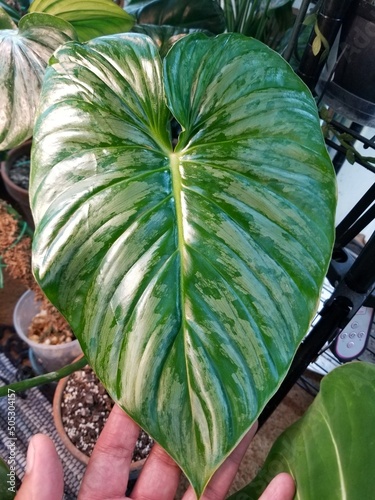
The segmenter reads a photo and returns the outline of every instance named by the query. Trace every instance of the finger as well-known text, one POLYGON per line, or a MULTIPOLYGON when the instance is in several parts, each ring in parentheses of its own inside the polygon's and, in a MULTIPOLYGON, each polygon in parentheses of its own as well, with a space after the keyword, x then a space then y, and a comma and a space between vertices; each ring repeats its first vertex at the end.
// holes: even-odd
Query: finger
POLYGON ((135 485, 130 498, 134 499, 151 500, 173 500, 179 483, 180 469, 172 459, 158 444, 154 444, 150 454, 135 485))
POLYGON ((286 473, 280 473, 272 480, 268 486, 259 499, 260 500, 293 500, 295 492, 295 484, 292 476, 286 473))
POLYGON ((41 434, 36 434, 30 441, 28 449, 26 472, 21 487, 16 496, 16 500, 60 500, 63 495, 63 470, 53 442, 48 436, 41 434))
MULTIPOLYGON (((236 448, 215 473, 205 489, 202 500, 221 500, 225 498, 226 494, 230 487, 236 474, 242 459, 248 447, 256 432, 258 425, 259 424, 255 423, 236 448)), ((183 500, 195 500, 196 498, 194 491, 190 486, 184 495, 183 500)))
POLYGON ((79 500, 94 500, 124 498, 128 480, 131 460, 135 444, 139 434, 139 426, 122 410, 118 406, 114 406, 108 419, 101 433, 95 446, 84 476, 78 497, 79 500))

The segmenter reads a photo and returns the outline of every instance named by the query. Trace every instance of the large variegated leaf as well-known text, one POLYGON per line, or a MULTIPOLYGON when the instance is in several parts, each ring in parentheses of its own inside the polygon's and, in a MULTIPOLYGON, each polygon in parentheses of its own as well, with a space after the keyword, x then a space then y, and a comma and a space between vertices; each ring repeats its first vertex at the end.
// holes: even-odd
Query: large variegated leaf
POLYGON ((41 12, 53 15, 70 22, 74 27, 81 41, 85 41, 98 36, 124 32, 129 31, 134 23, 134 18, 122 9, 111 0, 34 0, 30 6, 30 12, 41 12))
POLYGON ((297 489, 296 496, 299 500, 329 499, 334 500, 360 500, 374 498, 375 478, 373 471, 375 462, 375 433, 373 427, 375 411, 375 368, 374 364, 354 362, 337 368, 323 379, 320 392, 307 413, 296 423, 284 432, 274 444, 261 471, 250 485, 230 497, 233 500, 257 500, 264 489, 274 476, 281 472, 288 472, 294 477, 297 489))
POLYGON ((148 37, 133 34, 99 38, 85 45, 69 44, 58 51, 45 80, 40 117, 36 126, 32 163, 31 198, 36 227, 34 242, 34 273, 45 291, 70 322, 90 363, 115 400, 171 454, 184 470, 199 494, 212 474, 245 433, 280 384, 315 310, 332 247, 335 200, 335 177, 322 137, 315 103, 307 89, 281 57, 257 41, 233 34, 210 38, 203 35, 189 35, 175 44, 162 63, 156 47, 148 37), (169 132, 172 115, 183 130, 174 149, 169 132))
POLYGON ((42 81, 47 63, 54 50, 65 42, 76 38, 74 30, 70 24, 62 20, 49 15, 41 14, 29 14, 21 19, 18 29, 4 29, 0 31, 0 150, 5 150, 20 144, 32 135, 35 114, 39 99, 42 81))

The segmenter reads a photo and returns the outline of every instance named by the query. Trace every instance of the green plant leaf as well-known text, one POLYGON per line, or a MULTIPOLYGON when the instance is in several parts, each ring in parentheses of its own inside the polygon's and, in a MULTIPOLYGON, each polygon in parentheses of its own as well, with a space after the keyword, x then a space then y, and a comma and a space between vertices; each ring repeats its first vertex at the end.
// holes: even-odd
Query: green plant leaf
POLYGON ((126 10, 134 15, 137 19, 137 24, 165 25, 176 26, 181 28, 207 30, 215 34, 222 33, 225 29, 225 23, 224 14, 216 0, 156 0, 140 1, 127 2, 126 10))
MULTIPOLYGON (((20 19, 21 16, 19 12, 15 9, 2 0, 0 0, 0 9, 5 12, 10 16, 14 23, 18 23, 20 19)), ((5 28, 0 28, 3 29, 5 28)))
POLYGON ((134 18, 117 5, 111 0, 34 0, 30 7, 30 12, 42 12, 56 16, 69 22, 73 25, 81 41, 85 41, 95 37, 117 33, 126 32, 130 30, 135 22, 134 18))
POLYGON ((9 29, 16 29, 17 27, 11 16, 0 6, 0 30, 9 29))
POLYGON ((355 362, 336 368, 322 380, 320 392, 306 414, 297 422, 285 431, 274 444, 261 471, 251 484, 230 497, 233 500, 257 500, 271 479, 280 472, 289 472, 294 478, 297 486, 296 497, 301 500, 313 500, 320 499, 341 500, 345 498, 352 500, 372 499, 375 488, 375 480, 373 472, 373 466, 375 462, 375 434, 373 430, 373 422, 375 411, 375 366, 369 363, 355 362))
MULTIPOLYGON (((144 24, 140 25, 136 24, 133 28, 131 32, 143 34, 149 36, 157 46, 159 48, 159 52, 162 58, 164 57, 174 43, 181 38, 189 34, 197 32, 201 32, 203 30, 190 29, 177 27, 166 25, 152 25, 144 24)), ((212 36, 210 32, 205 31, 204 33, 208 36, 212 36)))
POLYGON ((0 109, 0 150, 5 150, 16 146, 32 136, 35 113, 39 100, 41 85, 47 63, 54 50, 66 41, 76 38, 74 30, 70 24, 62 20, 46 14, 29 14, 22 18, 17 29, 9 29, 0 31, 0 50, 1 56, 0 87, 1 104, 0 109))
POLYGON ((290 2, 290 0, 216 0, 225 13, 228 31, 233 31, 242 33, 252 37, 259 29, 259 25, 264 23, 269 13, 284 6, 290 2))
MULTIPOLYGON (((13 500, 15 496, 15 485, 9 484, 10 478, 10 469, 7 463, 0 457, 0 498, 3 500, 13 500)), ((12 465, 13 469, 14 467, 13 463, 12 465)), ((11 460, 15 461, 12 458, 11 460)))
POLYGON ((59 50, 46 75, 39 118, 35 128, 30 194, 36 229, 34 237, 34 273, 49 298, 67 316, 89 362, 114 399, 161 444, 180 465, 200 494, 210 477, 250 427, 281 382, 316 309, 333 242, 335 201, 335 176, 322 137, 315 103, 309 91, 282 58, 258 41, 234 34, 209 38, 200 34, 188 35, 175 44, 164 59, 164 73, 157 47, 144 35, 126 34, 95 39, 84 45, 69 43, 59 50), (174 149, 169 131, 171 114, 183 130, 174 149))

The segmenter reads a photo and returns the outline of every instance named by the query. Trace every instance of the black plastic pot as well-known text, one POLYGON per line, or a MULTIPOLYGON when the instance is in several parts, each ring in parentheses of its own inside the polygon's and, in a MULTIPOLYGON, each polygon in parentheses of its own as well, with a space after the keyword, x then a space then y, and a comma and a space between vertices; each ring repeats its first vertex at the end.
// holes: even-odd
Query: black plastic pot
POLYGON ((343 22, 340 35, 331 51, 327 66, 321 75, 321 79, 317 87, 318 94, 322 93, 324 102, 330 105, 335 111, 356 123, 365 126, 375 126, 375 1, 367 0, 357 0, 352 2, 343 22))
POLYGON ((343 24, 340 38, 339 51, 339 59, 336 67, 334 73, 333 81, 347 91, 363 99, 375 104, 375 2, 371 2, 367 0, 359 0, 359 2, 354 2, 351 6, 343 24))

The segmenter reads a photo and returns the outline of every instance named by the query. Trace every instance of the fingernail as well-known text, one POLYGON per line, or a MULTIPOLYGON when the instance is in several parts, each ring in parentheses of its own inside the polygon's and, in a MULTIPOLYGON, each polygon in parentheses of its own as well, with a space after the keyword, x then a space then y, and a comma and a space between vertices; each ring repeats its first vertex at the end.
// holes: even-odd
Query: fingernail
POLYGON ((26 466, 26 474, 30 473, 32 469, 34 462, 35 453, 35 449, 33 444, 33 440, 31 438, 31 442, 30 440, 27 453, 26 466))

